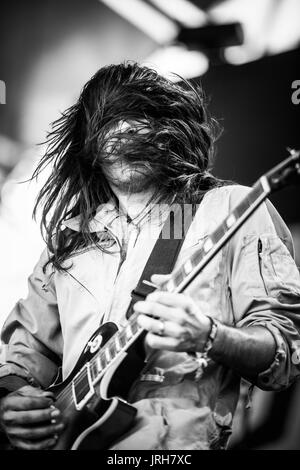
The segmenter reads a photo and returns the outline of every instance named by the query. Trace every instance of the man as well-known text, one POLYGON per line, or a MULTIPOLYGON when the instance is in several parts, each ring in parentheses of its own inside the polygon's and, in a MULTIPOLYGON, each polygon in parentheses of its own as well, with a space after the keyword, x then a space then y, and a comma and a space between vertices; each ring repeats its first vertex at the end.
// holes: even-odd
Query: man
MULTIPOLYGON (((128 63, 101 68, 85 86, 78 101, 57 121, 49 138, 49 147, 37 171, 51 163, 53 170, 38 199, 43 208, 42 221, 47 247, 29 280, 29 293, 27 299, 19 301, 5 323, 2 334, 6 360, 0 369, 3 394, 0 410, 1 426, 13 447, 24 449, 52 448, 66 425, 62 410, 56 409, 52 393, 43 390, 53 382, 61 365, 64 379, 69 375, 88 339, 102 322, 114 321, 124 328, 131 293, 138 281, 172 204, 197 204, 198 209, 177 259, 177 267, 197 249, 249 191, 246 187, 226 184, 212 176, 209 169, 213 148, 213 124, 207 117, 200 89, 171 83, 148 68, 128 63), (152 207, 160 208, 153 217, 152 207)), ((264 389, 278 390, 287 387, 300 373, 294 353, 299 346, 300 279, 291 254, 291 237, 283 221, 271 205, 262 205, 183 294, 157 290, 135 305, 140 325, 149 331, 145 340, 146 360, 145 367, 132 386, 127 399, 139 410, 134 426, 111 447, 115 449, 206 449, 226 447, 239 392, 240 376, 264 389), (200 368, 199 354, 208 357, 207 367, 200 368)), ((155 275, 151 280, 159 286, 166 278, 155 275)))

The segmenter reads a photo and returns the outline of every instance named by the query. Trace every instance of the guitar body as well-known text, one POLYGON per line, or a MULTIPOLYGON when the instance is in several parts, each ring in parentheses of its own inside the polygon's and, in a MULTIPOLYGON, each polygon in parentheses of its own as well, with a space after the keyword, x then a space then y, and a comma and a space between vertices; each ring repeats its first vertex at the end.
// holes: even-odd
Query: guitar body
POLYGON ((66 406, 65 396, 68 392, 72 394, 72 384, 78 372, 98 354, 101 349, 118 330, 117 326, 110 321, 98 328, 87 343, 71 374, 62 382, 52 385, 48 390, 54 393, 56 398, 55 405, 60 410, 67 425, 65 429, 59 438, 54 450, 105 450, 130 429, 133 424, 137 410, 126 401, 127 394, 138 373, 144 366, 144 360, 141 354, 141 349, 134 342, 127 350, 118 356, 103 375, 95 387, 93 396, 89 400, 80 410, 75 405, 76 400, 69 399, 66 406))

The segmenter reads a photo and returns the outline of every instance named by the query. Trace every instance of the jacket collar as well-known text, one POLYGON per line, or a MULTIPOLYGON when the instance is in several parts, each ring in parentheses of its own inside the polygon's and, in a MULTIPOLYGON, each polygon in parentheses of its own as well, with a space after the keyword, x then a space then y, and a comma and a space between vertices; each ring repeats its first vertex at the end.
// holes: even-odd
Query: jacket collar
MULTIPOLYGON (((113 221, 119 216, 119 212, 115 205, 114 201, 111 199, 106 203, 99 206, 95 215, 93 219, 90 221, 89 226, 91 232, 97 232, 109 229, 113 221)), ((80 215, 66 220, 62 223, 62 228, 67 227, 75 231, 80 231, 80 215)))

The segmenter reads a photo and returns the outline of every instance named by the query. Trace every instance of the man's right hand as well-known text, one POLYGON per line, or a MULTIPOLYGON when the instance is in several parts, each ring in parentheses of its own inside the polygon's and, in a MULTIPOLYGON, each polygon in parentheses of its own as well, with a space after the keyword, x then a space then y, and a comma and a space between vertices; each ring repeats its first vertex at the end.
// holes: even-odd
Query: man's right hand
POLYGON ((2 399, 0 405, 0 423, 10 442, 16 448, 26 450, 35 450, 48 449, 52 447, 56 444, 58 437, 64 428, 64 424, 61 419, 61 413, 54 405, 54 395, 50 392, 39 389, 28 385, 21 388, 16 391, 9 394, 2 399))

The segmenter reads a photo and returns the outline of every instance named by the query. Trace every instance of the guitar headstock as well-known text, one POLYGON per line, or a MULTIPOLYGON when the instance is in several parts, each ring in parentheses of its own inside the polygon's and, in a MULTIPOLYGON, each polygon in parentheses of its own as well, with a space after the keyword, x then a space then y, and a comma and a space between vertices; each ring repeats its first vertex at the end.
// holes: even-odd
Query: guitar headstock
POLYGON ((300 176, 300 150, 288 149, 290 156, 283 161, 268 172, 264 176, 267 180, 270 187, 270 191, 275 191, 289 184, 296 183, 300 176))

